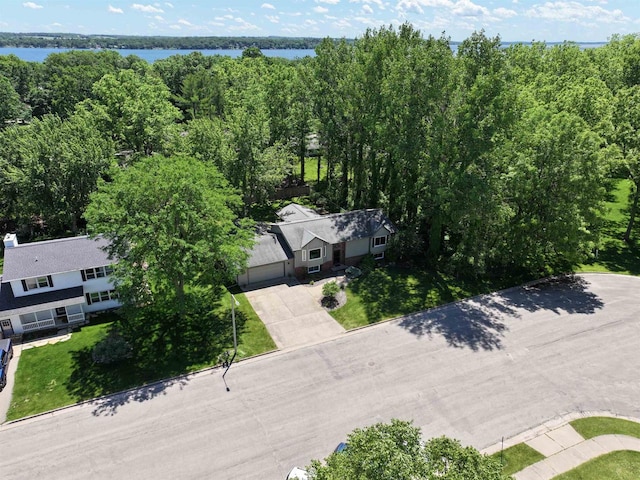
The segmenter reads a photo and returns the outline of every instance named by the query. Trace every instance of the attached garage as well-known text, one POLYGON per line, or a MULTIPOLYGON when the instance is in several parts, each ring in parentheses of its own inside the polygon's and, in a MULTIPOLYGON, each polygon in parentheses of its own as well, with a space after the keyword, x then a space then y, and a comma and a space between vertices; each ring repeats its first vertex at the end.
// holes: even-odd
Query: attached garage
POLYGON ((269 280, 279 279, 285 277, 285 261, 272 264, 259 266, 248 269, 247 274, 248 276, 247 283, 256 283, 269 280))
POLYGON ((293 273, 292 262, 293 255, 287 253, 288 249, 283 246, 283 241, 277 234, 271 233, 265 233, 256 237, 254 245, 250 253, 247 270, 237 277, 237 283, 242 286, 272 280, 276 280, 281 279, 293 273))

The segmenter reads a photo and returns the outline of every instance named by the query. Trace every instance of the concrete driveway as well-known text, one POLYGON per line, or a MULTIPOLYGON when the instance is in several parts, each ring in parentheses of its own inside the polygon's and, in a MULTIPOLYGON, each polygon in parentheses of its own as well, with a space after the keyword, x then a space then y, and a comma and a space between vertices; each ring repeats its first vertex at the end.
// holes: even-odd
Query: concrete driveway
POLYGON ((266 326, 271 336, 279 349, 287 349, 315 343, 334 338, 344 333, 344 328, 331 317, 321 306, 319 293, 322 288, 318 285, 303 285, 293 279, 285 283, 274 285, 258 285, 245 291, 245 295, 258 315, 266 326))

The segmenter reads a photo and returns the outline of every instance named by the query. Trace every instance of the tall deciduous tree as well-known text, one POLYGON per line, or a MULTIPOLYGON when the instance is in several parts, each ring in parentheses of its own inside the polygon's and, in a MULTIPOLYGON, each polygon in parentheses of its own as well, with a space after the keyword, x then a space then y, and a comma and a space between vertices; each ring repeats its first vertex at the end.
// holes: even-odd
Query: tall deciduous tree
POLYGON ((338 480, 347 479, 370 480, 477 480, 500 480, 509 478, 501 473, 502 467, 498 461, 480 453, 472 447, 464 447, 457 441, 444 437, 432 439, 422 445, 420 429, 415 427, 409 422, 393 420, 389 424, 379 423, 366 428, 354 430, 347 438, 348 446, 344 451, 334 453, 326 459, 326 464, 322 465, 319 461, 314 461, 309 469, 311 480, 338 480))
POLYGON ((156 155, 142 160, 127 168, 114 170, 112 181, 101 183, 86 212, 89 231, 94 234, 102 234, 111 241, 109 253, 119 260, 116 272, 118 287, 125 301, 130 304, 152 301, 157 302, 184 314, 185 291, 200 287, 217 286, 227 283, 244 269, 253 234, 250 222, 238 220, 236 213, 241 201, 214 165, 188 157, 164 157, 156 155))
POLYGON ((101 119, 101 129, 104 135, 111 135, 121 149, 132 149, 136 153, 149 155, 155 152, 160 153, 164 152, 174 132, 174 125, 181 117, 179 110, 171 104, 169 91, 159 78, 149 73, 140 73, 133 70, 122 70, 115 74, 107 74, 92 86, 95 99, 82 102, 80 108, 94 113, 96 118, 101 119))
POLYGON ((8 208, 17 216, 21 225, 27 225, 34 221, 39 222, 45 227, 50 235, 58 235, 69 229, 75 233, 79 228, 79 222, 89 201, 89 196, 97 187, 97 180, 108 170, 114 159, 112 142, 100 136, 90 116, 76 115, 64 120, 52 115, 47 115, 23 127, 13 127, 5 130, 0 141, 0 150, 6 160, 0 174, 2 180, 15 203, 8 208))

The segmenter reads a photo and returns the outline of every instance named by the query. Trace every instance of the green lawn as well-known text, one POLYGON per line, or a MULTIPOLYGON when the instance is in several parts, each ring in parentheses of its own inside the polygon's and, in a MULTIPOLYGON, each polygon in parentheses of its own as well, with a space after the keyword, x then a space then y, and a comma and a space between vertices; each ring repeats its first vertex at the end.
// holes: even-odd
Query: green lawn
POLYGON ((640 476, 640 452, 628 451, 616 451, 593 459, 570 471, 556 477, 552 480, 637 480, 640 476))
POLYGON ((569 423, 575 430, 586 439, 592 438, 597 436, 611 434, 620 434, 640 438, 640 423, 635 422, 623 419, 608 417, 588 417, 575 420, 569 423))
POLYGON ((503 473, 506 475, 511 475, 545 458, 542 454, 524 443, 520 443, 506 449, 502 452, 497 452, 491 456, 500 462, 502 459, 503 469, 503 473))
POLYGON ((485 282, 476 282, 461 280, 432 271, 426 272, 411 268, 388 267, 390 268, 378 268, 349 283, 347 287, 347 303, 342 307, 330 313, 346 330, 375 323, 387 319, 412 313, 471 296, 492 291, 508 285, 485 282))
POLYGON ((607 206, 607 211, 602 230, 602 245, 598 252, 597 258, 580 266, 576 271, 585 272, 611 272, 623 274, 640 275, 640 244, 637 239, 640 234, 640 223, 637 219, 632 235, 632 241, 626 244, 623 239, 629 216, 629 198, 632 184, 630 180, 624 179, 616 181, 607 206))
MULTIPOLYGON (((327 162, 321 157, 307 157, 305 161, 305 181, 308 183, 313 183, 317 182, 318 176, 318 162, 320 162, 320 180, 324 180, 326 178, 327 170, 327 162)), ((301 170, 301 165, 299 161, 297 161, 294 168, 294 175, 300 178, 301 170)))
MULTIPOLYGON (((92 347, 106 336, 115 318, 112 314, 104 315, 102 319, 73 333, 71 339, 67 341, 26 350, 22 353, 18 366, 15 385, 7 420, 12 420, 39 413, 103 395, 146 384, 154 381, 197 370, 218 363, 219 354, 232 348, 232 329, 229 311, 231 307, 230 294, 226 293, 221 303, 220 312, 225 324, 221 326, 220 345, 213 345, 211 358, 194 362, 188 356, 165 358, 160 356, 148 359, 126 360, 116 365, 106 366, 94 363, 91 354, 92 347)), ((240 305, 236 310, 238 337, 238 359, 266 352, 276 348, 264 325, 252 309, 244 294, 233 292, 240 305)), ((188 355, 188 345, 182 348, 188 355)))

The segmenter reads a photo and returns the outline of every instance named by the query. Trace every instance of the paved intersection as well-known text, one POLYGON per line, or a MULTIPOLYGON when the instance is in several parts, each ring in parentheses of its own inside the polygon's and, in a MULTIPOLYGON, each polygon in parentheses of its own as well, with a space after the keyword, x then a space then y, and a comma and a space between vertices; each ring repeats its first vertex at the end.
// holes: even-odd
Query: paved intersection
POLYGON ((602 410, 633 417, 640 417, 640 356, 637 349, 640 336, 640 278, 608 275, 585 275, 576 282, 517 289, 448 306, 340 336, 335 340, 252 359, 233 366, 227 376, 231 392, 226 392, 218 370, 202 373, 181 381, 175 381, 0 428, 0 470, 14 478, 154 478, 282 479, 290 468, 327 455, 353 428, 393 418, 413 419, 427 437, 446 434, 481 449, 567 412, 602 410))

